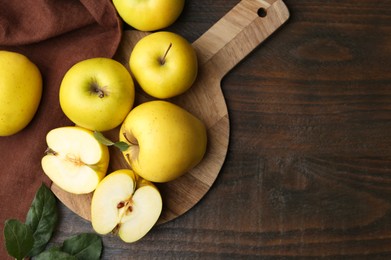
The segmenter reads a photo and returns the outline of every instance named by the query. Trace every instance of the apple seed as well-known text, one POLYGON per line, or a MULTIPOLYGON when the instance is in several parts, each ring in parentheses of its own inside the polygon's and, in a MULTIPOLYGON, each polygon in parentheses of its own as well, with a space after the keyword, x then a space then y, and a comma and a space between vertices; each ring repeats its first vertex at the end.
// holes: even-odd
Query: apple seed
POLYGON ((133 208, 133 205, 132 198, 127 199, 129 200, 119 202, 117 205, 117 209, 119 209, 119 212, 118 215, 121 223, 124 216, 125 216, 132 212, 133 208))
POLYGON ((126 204, 122 201, 118 203, 117 206, 118 209, 123 208, 125 205, 126 204))

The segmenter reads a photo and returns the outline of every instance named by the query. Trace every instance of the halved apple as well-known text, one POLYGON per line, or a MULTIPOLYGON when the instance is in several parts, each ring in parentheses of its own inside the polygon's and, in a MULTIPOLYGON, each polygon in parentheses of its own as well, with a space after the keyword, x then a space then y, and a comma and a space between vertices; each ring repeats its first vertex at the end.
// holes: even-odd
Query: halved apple
POLYGON ((46 155, 42 158, 41 163, 44 172, 55 184, 65 191, 76 194, 85 194, 94 191, 98 184, 104 177, 107 171, 109 162, 109 152, 107 146, 101 144, 94 136, 92 131, 76 126, 68 126, 66 127, 60 127, 49 131, 46 137, 48 148, 46 151, 46 155))
POLYGON ((101 182, 96 189, 93 195, 91 205, 91 222, 94 230, 100 234, 107 234, 113 231, 117 233, 122 240, 128 243, 134 242, 140 239, 146 235, 156 223, 162 211, 162 199, 159 191, 154 184, 137 176, 131 169, 121 169, 107 175, 101 182))

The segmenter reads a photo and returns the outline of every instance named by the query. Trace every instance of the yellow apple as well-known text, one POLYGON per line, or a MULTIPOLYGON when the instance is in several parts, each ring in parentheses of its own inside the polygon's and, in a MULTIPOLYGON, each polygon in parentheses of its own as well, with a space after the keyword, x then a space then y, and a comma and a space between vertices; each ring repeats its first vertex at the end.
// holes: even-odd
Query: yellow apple
POLYGON ((55 184, 65 191, 76 194, 85 194, 93 191, 106 174, 109 162, 109 152, 107 146, 101 144, 94 136, 92 131, 76 126, 68 126, 53 129, 47 134, 46 139, 48 146, 46 154, 42 159, 41 164, 44 172, 55 184))
POLYGON ((61 83, 59 96, 61 108, 66 116, 77 125, 91 130, 102 131, 110 130, 120 125, 133 106, 135 96, 134 85, 132 78, 128 70, 121 64, 113 59, 105 58, 91 58, 77 63, 67 71, 61 83))
POLYGON ((38 108, 41 99, 42 91, 42 79, 41 74, 37 66, 25 56, 16 52, 4 51, 0 51, 0 136, 7 136, 15 134, 25 128, 30 123, 38 108))
POLYGON ((123 20, 129 25, 133 27, 138 30, 145 31, 153 31, 162 29, 174 23, 180 15, 184 7, 185 0, 117 0, 113 0, 113 3, 118 13, 123 20))
POLYGON ((196 53, 192 46, 186 39, 179 35, 171 32, 156 32, 142 38, 135 46, 131 53, 129 61, 130 69, 136 80, 144 91, 150 95, 157 98, 164 99, 176 96, 182 94, 190 88, 196 79, 198 70, 198 63, 196 53))
POLYGON ((143 103, 132 110, 126 118, 121 127, 119 137, 120 141, 128 143, 129 147, 123 154, 133 170, 143 178, 153 182, 167 182, 175 179, 182 175, 195 166, 201 161, 206 151, 207 143, 207 133, 203 122, 187 111, 180 107, 167 101, 157 100, 143 103))
POLYGON ((91 205, 91 222, 94 230, 100 234, 107 234, 113 231, 117 233, 122 240, 129 243, 137 241, 146 235, 156 223, 162 211, 162 199, 159 191, 152 183, 140 178, 132 171, 128 169, 122 169, 111 173, 103 179, 96 189, 93 195, 91 205))

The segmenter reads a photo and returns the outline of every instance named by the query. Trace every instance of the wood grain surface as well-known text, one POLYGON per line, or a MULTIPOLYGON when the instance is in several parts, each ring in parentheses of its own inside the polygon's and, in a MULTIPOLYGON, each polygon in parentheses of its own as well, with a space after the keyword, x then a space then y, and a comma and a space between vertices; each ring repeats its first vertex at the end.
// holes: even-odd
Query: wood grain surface
MULTIPOLYGON (((228 148, 229 136, 229 117, 224 97, 221 88, 221 81, 225 74, 230 70, 276 30, 288 20, 290 14, 282 0, 272 0, 268 2, 243 0, 233 8, 192 44, 197 53, 198 59, 198 72, 197 79, 188 92, 169 100, 190 112, 202 121, 206 126, 208 138, 208 146, 205 156, 198 165, 176 180, 165 183, 156 183, 163 198, 163 210, 158 222, 160 224, 172 220, 186 212, 199 202, 208 191, 217 177, 224 162, 228 148), (261 11, 268 16, 258 15, 261 11)), ((92 194, 78 195, 65 192, 53 183, 52 189, 61 202, 77 214, 86 219, 90 220, 92 194)), ((129 64, 129 58, 134 46, 149 33, 132 30, 125 30, 120 45, 114 58, 120 62, 130 71, 129 64)), ((110 164, 108 173, 121 169, 130 168, 120 151, 115 148, 110 150, 110 164)), ((136 86, 136 106, 144 102, 152 100, 152 98, 136 86)), ((119 140, 119 127, 104 134, 114 141, 119 140)))
MULTIPOLYGON (((352 1, 284 0, 291 14, 288 22, 252 52, 223 78, 222 87, 230 118, 230 136, 227 156, 219 175, 209 191, 198 204, 181 216, 155 228, 142 240, 133 244, 125 244, 113 235, 102 237, 105 245, 102 259, 285 259, 289 257, 323 259, 391 259, 391 14, 391 1, 356 0, 352 1)), ((179 33, 193 42, 236 5, 239 0, 188 0, 181 18, 169 30, 179 33)), ((68 236, 81 232, 93 232, 90 223, 60 204, 61 219, 51 245, 59 244, 68 236)))

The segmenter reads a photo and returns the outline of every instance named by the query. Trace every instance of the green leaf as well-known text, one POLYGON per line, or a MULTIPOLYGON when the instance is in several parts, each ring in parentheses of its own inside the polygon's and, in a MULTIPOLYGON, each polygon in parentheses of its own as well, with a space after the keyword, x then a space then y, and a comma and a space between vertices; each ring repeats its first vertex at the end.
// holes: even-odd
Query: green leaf
POLYGON ((113 142, 104 136, 101 132, 95 131, 94 132, 94 137, 102 144, 107 146, 111 146, 114 145, 114 142, 113 142))
POLYGON ((101 237, 96 234, 92 233, 82 233, 84 234, 75 235, 65 240, 61 249, 66 252, 74 256, 78 259, 89 259, 93 260, 95 259, 99 259, 102 251, 102 242, 101 237))
POLYGON ((35 257, 34 256, 34 260, 54 260, 52 259, 61 260, 77 260, 77 258, 76 257, 71 255, 68 253, 62 251, 58 248, 52 248, 42 253, 41 253, 35 257))
POLYGON ((113 145, 121 150, 119 151, 123 151, 122 152, 127 150, 128 149, 130 145, 125 142, 120 141, 120 142, 113 143, 115 144, 113 145))
POLYGON ((103 134, 97 131, 94 131, 94 137, 102 144, 108 146, 113 146, 117 147, 121 151, 125 151, 128 149, 130 145, 125 142, 119 141, 118 142, 114 142, 105 137, 103 134))
POLYGON ((33 247, 34 241, 33 234, 28 225, 23 223, 18 220, 10 219, 11 220, 6 220, 4 228, 4 235, 6 248, 9 255, 17 259, 22 259, 27 256, 27 255, 33 247))
POLYGON ((38 190, 27 214, 26 223, 30 228, 33 233, 34 241, 35 239, 34 245, 32 249, 29 254, 29 256, 34 256, 42 252, 49 241, 55 228, 57 222, 58 216, 56 205, 56 199, 54 195, 50 189, 43 184, 38 190))

